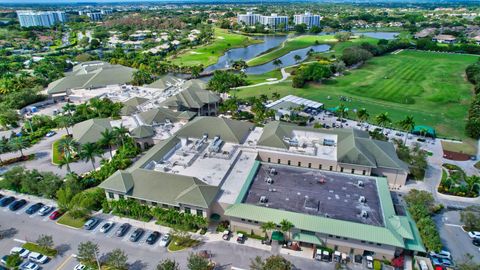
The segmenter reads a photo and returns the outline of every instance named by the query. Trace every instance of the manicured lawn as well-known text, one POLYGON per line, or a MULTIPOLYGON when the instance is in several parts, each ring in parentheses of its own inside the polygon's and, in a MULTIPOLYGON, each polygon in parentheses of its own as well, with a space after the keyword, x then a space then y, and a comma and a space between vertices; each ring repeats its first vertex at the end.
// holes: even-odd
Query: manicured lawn
POLYGON ((269 79, 274 78, 278 80, 282 78, 281 71, 278 69, 265 73, 261 74, 254 74, 248 75, 247 79, 250 84, 255 84, 265 82, 269 82, 268 78, 269 79))
POLYGON ((351 98, 352 102, 342 102, 351 109, 366 108, 372 118, 379 113, 388 112, 394 122, 401 120, 407 115, 413 115, 417 125, 432 125, 440 136, 461 139, 465 138, 464 132, 465 120, 472 94, 472 85, 465 80, 464 71, 467 65, 477 61, 478 56, 412 51, 404 51, 398 54, 372 58, 361 68, 351 71, 350 74, 327 81, 323 84, 310 84, 301 89, 296 89, 291 86, 291 80, 272 85, 248 88, 238 91, 237 96, 242 97, 255 96, 277 92, 282 96, 293 94, 324 103, 326 108, 336 107, 341 103, 340 96, 346 96, 351 98))
POLYGON ((59 165, 62 158, 62 154, 59 150, 58 152, 58 147, 60 140, 58 140, 52 143, 52 163, 55 165, 59 165))
POLYGON ((35 243, 28 242, 24 244, 23 243, 22 247, 32 252, 37 252, 46 256, 51 257, 55 257, 57 254, 57 249, 43 248, 39 246, 35 243))
POLYGON ((184 249, 193 247, 198 245, 200 242, 199 240, 191 239, 181 245, 178 244, 177 241, 176 237, 173 237, 172 240, 168 246, 168 250, 173 252, 175 251, 179 251, 184 249))
POLYGON ((318 44, 335 43, 337 40, 331 35, 326 35, 322 36, 316 35, 305 35, 286 40, 279 48, 266 53, 259 56, 246 62, 250 66, 255 66, 267 63, 288 53, 291 51, 308 47, 314 45, 318 42, 318 44))
POLYGON ((80 228, 83 226, 87 219, 86 218, 76 219, 70 216, 70 215, 68 212, 66 213, 58 219, 57 223, 72 227, 76 228, 80 228))
POLYGON ((471 139, 469 140, 464 140, 464 141, 460 143, 454 142, 442 141, 442 148, 447 151, 460 153, 464 153, 470 155, 476 155, 477 151, 477 143, 475 140, 471 139))
POLYGON ((207 45, 203 45, 195 48, 183 50, 179 55, 170 57, 172 63, 183 66, 193 66, 201 64, 206 67, 217 62, 219 57, 223 55, 227 50, 261 42, 261 41, 239 34, 231 33, 224 29, 215 28, 215 38, 213 42, 207 45))

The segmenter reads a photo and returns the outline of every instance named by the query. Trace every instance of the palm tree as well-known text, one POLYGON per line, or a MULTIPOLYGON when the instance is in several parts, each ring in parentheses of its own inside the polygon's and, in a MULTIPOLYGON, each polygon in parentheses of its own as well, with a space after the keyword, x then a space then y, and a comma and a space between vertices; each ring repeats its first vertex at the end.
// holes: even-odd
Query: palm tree
POLYGON ((73 122, 71 118, 71 116, 66 116, 66 115, 64 116, 60 116, 56 118, 57 124, 60 128, 64 128, 66 131, 68 136, 70 136, 70 134, 68 130, 68 126, 69 128, 73 122))
POLYGON ((82 146, 79 155, 82 160, 86 162, 91 162, 94 171, 96 169, 95 166, 96 157, 101 157, 102 153, 101 149, 98 148, 96 144, 92 143, 87 143, 83 145, 82 146))
POLYGON ((21 157, 24 157, 23 149, 24 149, 28 148, 29 144, 28 140, 21 136, 16 136, 18 137, 11 138, 8 143, 9 147, 14 151, 20 151, 21 155, 21 157))
POLYGON ((123 148, 125 142, 126 136, 129 132, 129 131, 125 126, 121 125, 118 127, 114 127, 112 133, 113 131, 114 136, 116 137, 118 141, 117 143, 121 144, 123 148))
POLYGON ((466 182, 467 186, 468 187, 470 192, 472 192, 475 186, 480 187, 480 177, 475 175, 474 175, 467 177, 463 180, 466 182))
POLYGON ((348 116, 348 109, 342 102, 337 108, 337 114, 340 119, 340 126, 343 127, 343 118, 344 118, 348 116))
POLYGON ((275 59, 272 63, 273 65, 277 67, 277 68, 283 64, 281 60, 279 59, 275 59))
POLYGON ((408 134, 415 126, 415 122, 413 116, 406 116, 404 120, 403 120, 398 123, 402 129, 404 129, 407 133, 405 137, 404 145, 405 143, 406 145, 408 134))
POLYGON ((65 112, 69 113, 67 114, 71 116, 72 115, 72 111, 74 111, 76 107, 74 104, 70 103, 66 103, 62 108, 64 112, 65 112))
POLYGON ((277 100, 280 99, 280 94, 278 92, 274 92, 273 94, 272 92, 272 98, 273 100, 277 100))
POLYGON ((283 219, 280 223, 282 233, 283 232, 288 232, 288 236, 290 240, 290 232, 293 227, 294 229, 294 224, 291 222, 285 219, 283 219))
POLYGON ((367 108, 363 108, 357 111, 357 117, 361 122, 362 124, 368 120, 370 116, 367 110, 365 109, 367 108))
POLYGON ((69 164, 73 162, 75 160, 74 156, 78 151, 79 144, 72 138, 70 137, 64 137, 59 140, 57 151, 58 150, 61 154, 62 152, 62 158, 60 162, 60 169, 64 165, 66 165, 67 169, 67 170, 70 174, 71 170, 69 164))
POLYGON ((108 146, 111 158, 113 157, 112 150, 112 148, 115 143, 116 138, 115 133, 107 129, 106 129, 101 133, 102 139, 101 137, 100 143, 105 146, 108 146))
POLYGON ((301 60, 301 56, 299 55, 294 55, 294 59, 296 63, 297 61, 297 63, 301 60))
POLYGON ((268 221, 270 222, 263 223, 260 228, 261 228, 264 233, 265 233, 267 237, 268 235, 268 231, 272 230, 276 228, 276 224, 274 222, 268 221))
POLYGON ((376 116, 375 120, 378 125, 382 127, 382 133, 383 131, 383 130, 387 124, 391 123, 391 120, 388 115, 388 112, 384 112, 376 116))

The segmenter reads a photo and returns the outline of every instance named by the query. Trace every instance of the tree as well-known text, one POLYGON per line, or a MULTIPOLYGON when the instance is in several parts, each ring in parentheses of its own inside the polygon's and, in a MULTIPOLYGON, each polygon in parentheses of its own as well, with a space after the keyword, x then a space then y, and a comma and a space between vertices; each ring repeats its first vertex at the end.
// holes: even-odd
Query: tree
POLYGON ((127 269, 127 264, 128 256, 122 250, 117 248, 113 250, 107 254, 106 264, 114 269, 119 270, 127 269))
POLYGON ((373 57, 373 55, 368 51, 362 48, 356 46, 345 48, 342 54, 341 60, 348 66, 350 66, 354 65, 358 63, 364 62, 369 59, 373 57))
POLYGON ((23 260, 18 253, 13 253, 15 254, 8 255, 8 256, 6 260, 6 266, 10 268, 11 269, 18 269, 17 267, 21 264, 23 260))
MULTIPOLYGON (((0 155, 4 153, 7 153, 10 149, 8 143, 8 141, 6 139, 2 138, 0 140, 0 155)), ((0 164, 4 162, 2 160, 0 157, 0 164)))
POLYGON ((68 136, 70 136, 68 129, 73 123, 73 121, 70 115, 62 115, 64 116, 60 116, 56 118, 55 119, 56 124, 57 122, 58 127, 63 128, 66 130, 68 136))
POLYGON ((11 126, 16 127, 17 123, 20 119, 18 113, 14 110, 3 105, 1 106, 0 107, 0 126, 1 126, 7 129, 11 126))
POLYGON ((276 224, 274 222, 268 221, 270 222, 263 223, 260 227, 264 233, 268 235, 268 232, 276 228, 276 224))
POLYGON ((27 148, 28 148, 29 144, 28 140, 26 139, 22 136, 17 136, 15 137, 10 139, 8 143, 11 150, 12 149, 14 151, 20 151, 21 155, 21 157, 25 157, 24 156, 23 150, 27 148))
MULTIPOLYGON (((398 123, 400 127, 408 133, 415 127, 415 122, 413 116, 406 116, 404 120, 402 120, 398 123)), ((404 144, 406 144, 407 138, 409 136, 405 136, 405 139, 404 144)))
POLYGON ((296 24, 294 28, 297 33, 301 34, 305 33, 307 29, 307 25, 304 23, 300 24, 296 24))
POLYGON ((301 56, 296 54, 295 56, 294 54, 294 59, 296 63, 297 61, 297 63, 301 60, 301 56))
POLYGON ((276 68, 277 66, 277 68, 283 64, 283 62, 279 59, 275 59, 272 63, 276 68))
POLYGON ((336 113, 340 120, 341 126, 342 128, 343 126, 343 119, 347 117, 348 117, 348 109, 342 102, 337 108, 336 113))
POLYGON ((113 146, 115 143, 116 138, 114 133, 108 129, 105 129, 102 133, 101 131, 101 136, 100 143, 105 146, 108 147, 111 159, 112 158, 113 158, 112 150, 113 146))
POLYGON ((90 241, 86 241, 88 242, 83 242, 79 244, 78 249, 78 257, 81 262, 85 264, 90 266, 95 264, 96 263, 99 270, 100 268, 100 264, 98 259, 99 253, 99 249, 97 244, 90 241))
POLYGON ((280 99, 280 94, 277 92, 273 92, 272 95, 272 100, 275 100, 273 101, 280 99))
POLYGON ((58 152, 62 153, 62 158, 59 165, 61 167, 66 164, 67 170, 70 174, 71 170, 70 165, 75 159, 74 157, 78 151, 79 145, 72 137, 63 137, 59 140, 58 147, 58 152))
POLYGON ((335 39, 336 39, 340 42, 344 42, 349 40, 352 34, 351 32, 339 32, 334 35, 335 39))
POLYGON ((228 92, 232 88, 242 86, 247 84, 246 75, 242 73, 237 74, 231 71, 216 70, 213 75, 212 79, 207 83, 207 88, 220 93, 224 93, 228 92))
POLYGON ((57 202, 59 209, 63 212, 65 212, 70 209, 70 203, 75 194, 75 190, 71 190, 73 189, 69 186, 67 186, 60 189, 56 192, 57 202))
POLYGON ((242 70, 248 68, 248 65, 244 60, 240 59, 241 60, 235 60, 232 65, 232 67, 236 70, 242 70))
POLYGON ((375 117, 375 122, 382 128, 382 132, 386 125, 387 125, 392 122, 388 115, 388 112, 385 112, 380 114, 375 117))
POLYGON ((70 103, 66 103, 62 108, 64 112, 66 112, 71 116, 73 111, 75 110, 76 106, 74 104, 70 103))
POLYGON ((83 145, 82 144, 81 149, 79 155, 81 160, 85 162, 91 162, 94 171, 96 169, 95 166, 96 157, 100 157, 102 156, 102 152, 101 150, 96 144, 92 143, 87 143, 83 145))
POLYGON ((36 241, 36 242, 41 248, 48 249, 52 249, 54 246, 53 238, 51 235, 47 235, 41 234, 43 235, 40 235, 36 241))
POLYGON ((294 224, 291 222, 285 219, 282 219, 280 223, 282 233, 283 232, 288 232, 289 238, 291 238, 290 233, 292 228, 294 228, 294 224))
POLYGON ((260 256, 256 256, 252 261, 251 259, 250 268, 252 270, 289 270, 294 269, 294 265, 283 257, 279 255, 273 255, 269 257, 264 261, 260 256))
POLYGON ((162 261, 157 265, 157 270, 180 270, 179 265, 175 260, 166 259, 162 261))
POLYGON ((119 127, 114 127, 112 131, 117 139, 117 144, 121 145, 123 147, 125 143, 127 135, 129 132, 128 128, 127 128, 121 124, 119 127))
POLYGON ((187 268, 190 270, 208 270, 210 265, 208 260, 196 254, 192 253, 191 253, 188 258, 187 261, 187 268))
POLYGON ((357 111, 357 117, 360 121, 362 123, 366 122, 367 121, 368 121, 370 115, 369 114, 366 108, 361 108, 361 109, 357 111))
POLYGON ((135 71, 133 75, 133 80, 130 82, 134 85, 139 85, 139 86, 152 83, 154 80, 154 76, 150 73, 144 70, 140 69, 140 70, 135 71))

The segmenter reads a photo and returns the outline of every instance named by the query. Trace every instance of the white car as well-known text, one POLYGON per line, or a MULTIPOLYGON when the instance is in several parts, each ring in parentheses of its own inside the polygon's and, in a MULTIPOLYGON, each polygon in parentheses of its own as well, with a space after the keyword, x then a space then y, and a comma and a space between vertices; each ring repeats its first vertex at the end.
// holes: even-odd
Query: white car
POLYGON ((169 234, 167 233, 165 234, 164 234, 161 238, 159 242, 159 245, 162 247, 166 247, 169 243, 171 240, 171 238, 169 234))
POLYGON ((432 251, 431 253, 430 251, 430 256, 444 259, 452 260, 452 257, 450 252, 445 250, 441 250, 440 252, 436 253, 432 251))
POLYGON ((74 270, 82 270, 86 269, 86 266, 80 263, 81 264, 77 264, 74 268, 74 270))
POLYGON ((46 135, 46 137, 52 137, 57 133, 54 131, 49 131, 46 135))
POLYGON ((30 261, 38 263, 43 264, 47 262, 49 258, 46 256, 36 252, 31 252, 28 257, 30 261))
POLYGON ((42 216, 45 216, 53 210, 55 208, 52 206, 45 205, 39 210, 38 214, 42 216))
POLYGON ((22 258, 27 258, 30 252, 29 250, 19 247, 15 247, 10 250, 10 254, 17 254, 22 258))
POLYGON ((24 270, 35 270, 39 269, 39 266, 36 264, 35 263, 26 261, 21 264, 20 263, 19 269, 24 270))
POLYGON ((474 238, 480 238, 480 232, 476 231, 472 231, 468 232, 469 237, 473 239, 474 238))

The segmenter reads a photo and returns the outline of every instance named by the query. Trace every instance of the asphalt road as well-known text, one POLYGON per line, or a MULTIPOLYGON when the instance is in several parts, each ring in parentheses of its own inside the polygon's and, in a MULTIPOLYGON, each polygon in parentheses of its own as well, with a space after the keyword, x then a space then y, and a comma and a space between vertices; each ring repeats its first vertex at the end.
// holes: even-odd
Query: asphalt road
POLYGON ((476 263, 480 263, 480 252, 479 247, 474 246, 472 242, 467 233, 461 227, 462 223, 460 221, 460 211, 450 211, 437 215, 434 217, 442 242, 447 249, 451 252, 452 256, 456 262, 461 261, 467 253, 473 255, 473 259, 476 263))
MULTIPOLYGON (((28 216, 24 212, 28 205, 14 213, 6 208, 0 208, 0 225, 2 229, 11 228, 16 228, 17 232, 7 238, 0 240, 0 256, 7 254, 12 247, 19 246, 25 241, 35 241, 40 234, 53 235, 55 246, 59 251, 59 255, 43 266, 42 269, 72 269, 77 263, 74 255, 80 242, 91 241, 98 243, 100 250, 100 260, 104 259, 105 254, 116 248, 124 250, 129 259, 130 269, 154 269, 159 261, 168 258, 178 261, 182 269, 186 269, 186 260, 190 253, 205 249, 211 251, 214 260, 221 266, 219 269, 229 269, 233 266, 245 269, 249 269, 250 259, 256 256, 269 257, 270 252, 249 247, 234 243, 220 241, 205 243, 193 249, 171 253, 156 243, 152 246, 145 244, 148 230, 137 243, 129 242, 129 236, 133 232, 133 228, 122 238, 114 236, 115 227, 106 234, 99 232, 100 225, 96 226, 91 232, 82 229, 76 230, 59 225, 45 217, 36 215, 28 216)), ((299 269, 334 269, 334 263, 325 263, 303 258, 286 255, 285 257, 293 263, 299 269)))

